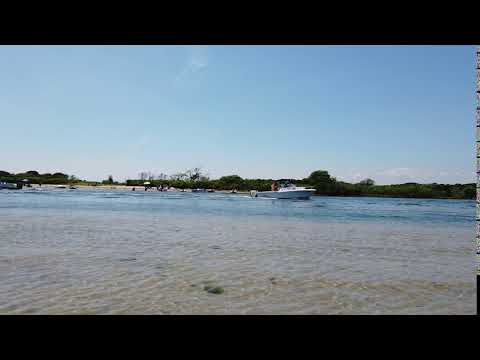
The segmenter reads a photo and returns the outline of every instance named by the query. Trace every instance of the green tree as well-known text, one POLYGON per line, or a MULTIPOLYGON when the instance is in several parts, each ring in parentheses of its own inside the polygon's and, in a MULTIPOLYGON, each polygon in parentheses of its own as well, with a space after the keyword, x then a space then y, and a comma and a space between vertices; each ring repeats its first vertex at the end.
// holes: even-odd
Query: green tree
POLYGON ((375 184, 374 180, 370 179, 371 178, 367 178, 359 182, 360 185, 371 186, 375 185, 375 184))
POLYGON ((201 168, 197 167, 196 168, 187 170, 186 173, 188 177, 191 181, 195 181, 200 180, 200 179, 203 175, 201 168))
POLYGON ((235 188, 236 189, 240 188, 244 181, 240 176, 236 175, 230 175, 228 176, 224 176, 219 179, 218 180, 217 186, 222 189, 231 190, 235 188))
POLYGON ((476 190, 475 186, 468 186, 470 187, 466 187, 463 191, 463 198, 466 199, 475 199, 476 195, 476 190))
POLYGON ((309 185, 315 187, 317 194, 323 194, 327 195, 334 194, 335 186, 335 180, 329 175, 328 171, 322 170, 319 170, 312 172, 306 181, 309 185))
POLYGON ((329 175, 328 171, 322 170, 319 170, 312 172, 308 178, 307 178, 309 182, 313 184, 320 183, 324 183, 331 182, 332 180, 331 176, 329 175))

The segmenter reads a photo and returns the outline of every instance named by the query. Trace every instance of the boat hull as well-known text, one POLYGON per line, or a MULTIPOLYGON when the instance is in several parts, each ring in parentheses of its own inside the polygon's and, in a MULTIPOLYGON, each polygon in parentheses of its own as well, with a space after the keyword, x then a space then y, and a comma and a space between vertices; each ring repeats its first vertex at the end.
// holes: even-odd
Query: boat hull
POLYGON ((252 196, 257 197, 269 198, 284 199, 308 199, 314 194, 315 190, 311 189, 313 190, 303 190, 281 191, 274 191, 258 192, 254 192, 253 191, 252 196))
POLYGON ((14 183, 0 183, 0 189, 17 190, 21 189, 22 187, 21 185, 14 183))

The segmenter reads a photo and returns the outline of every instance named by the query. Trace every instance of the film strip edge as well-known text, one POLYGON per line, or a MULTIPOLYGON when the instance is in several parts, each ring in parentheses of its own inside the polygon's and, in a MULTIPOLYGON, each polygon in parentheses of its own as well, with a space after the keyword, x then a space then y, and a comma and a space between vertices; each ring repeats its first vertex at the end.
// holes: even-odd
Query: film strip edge
POLYGON ((477 276, 480 275, 480 198, 479 194, 480 186, 480 46, 477 45, 476 48, 476 153, 477 160, 476 171, 477 176, 476 183, 476 248, 476 252, 477 276))

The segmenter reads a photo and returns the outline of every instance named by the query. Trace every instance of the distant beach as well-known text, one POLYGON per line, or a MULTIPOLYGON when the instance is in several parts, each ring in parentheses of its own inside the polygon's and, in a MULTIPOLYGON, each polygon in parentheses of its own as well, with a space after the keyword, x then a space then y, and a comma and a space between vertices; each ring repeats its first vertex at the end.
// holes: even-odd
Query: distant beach
MULTIPOLYGON (((74 184, 73 186, 76 188, 93 190, 97 189, 102 190, 110 190, 114 189, 123 190, 132 190, 132 189, 144 191, 145 186, 139 185, 136 186, 120 184, 116 185, 108 185, 102 184, 96 185, 92 185, 74 184)), ((56 189, 59 185, 67 187, 71 186, 68 183, 64 184, 45 184, 41 185, 37 184, 31 184, 31 189, 56 189)), ((181 189, 168 189, 163 192, 192 192, 192 189, 184 189, 184 191, 181 189)), ((215 190, 216 193, 231 193, 231 190, 215 190)), ((156 187, 151 187, 147 190, 151 192, 156 192, 158 191, 156 187)), ((238 190, 237 193, 247 194, 250 192, 246 191, 238 190)))

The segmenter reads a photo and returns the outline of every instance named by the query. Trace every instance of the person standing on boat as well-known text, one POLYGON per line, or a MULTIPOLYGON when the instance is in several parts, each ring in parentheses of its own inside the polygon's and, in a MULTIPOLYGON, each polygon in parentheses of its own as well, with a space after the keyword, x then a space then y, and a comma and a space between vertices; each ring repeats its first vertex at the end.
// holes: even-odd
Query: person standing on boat
POLYGON ((274 180, 272 183, 271 187, 271 191, 278 191, 278 183, 274 180))

